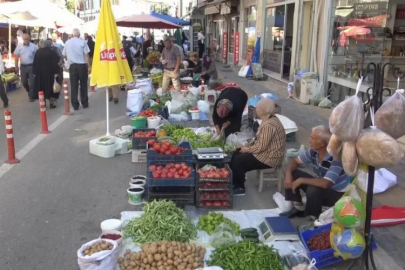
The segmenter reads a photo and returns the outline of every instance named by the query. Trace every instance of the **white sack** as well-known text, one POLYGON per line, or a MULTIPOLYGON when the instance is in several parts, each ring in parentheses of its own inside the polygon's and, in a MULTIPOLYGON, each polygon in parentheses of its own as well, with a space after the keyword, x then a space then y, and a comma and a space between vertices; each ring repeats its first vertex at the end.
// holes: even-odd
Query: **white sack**
POLYGON ((83 256, 83 251, 86 247, 90 246, 94 243, 100 241, 100 239, 95 239, 85 244, 77 251, 78 263, 81 270, 116 270, 117 263, 119 252, 119 250, 117 242, 112 240, 106 239, 102 239, 105 241, 110 243, 114 246, 112 250, 106 250, 98 252, 90 256, 83 256))

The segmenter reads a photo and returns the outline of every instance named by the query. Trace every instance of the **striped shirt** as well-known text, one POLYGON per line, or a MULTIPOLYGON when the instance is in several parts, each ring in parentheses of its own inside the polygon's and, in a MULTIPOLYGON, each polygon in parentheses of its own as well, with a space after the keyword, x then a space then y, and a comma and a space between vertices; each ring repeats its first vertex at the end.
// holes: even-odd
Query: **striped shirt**
POLYGON ((345 191, 350 182, 349 177, 345 173, 341 161, 333 160, 333 157, 327 154, 321 164, 318 159, 318 154, 314 149, 310 149, 302 153, 301 153, 299 157, 302 163, 307 164, 312 164, 314 173, 317 177, 326 179, 332 182, 333 184, 331 188, 336 191, 345 191))
POLYGON ((262 123, 258 130, 257 134, 256 139, 251 146, 248 146, 248 151, 253 154, 256 159, 269 166, 274 168, 280 166, 284 160, 285 154, 286 136, 285 131, 283 126, 277 117, 275 115, 262 123))

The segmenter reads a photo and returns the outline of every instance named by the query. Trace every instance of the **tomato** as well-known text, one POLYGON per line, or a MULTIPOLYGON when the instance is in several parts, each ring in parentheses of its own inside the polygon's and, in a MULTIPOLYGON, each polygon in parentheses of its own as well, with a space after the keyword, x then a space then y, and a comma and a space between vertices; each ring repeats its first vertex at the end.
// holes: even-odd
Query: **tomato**
POLYGON ((160 177, 159 173, 155 172, 152 173, 154 179, 155 178, 159 178, 160 177))
POLYGON ((191 174, 191 173, 187 171, 183 171, 183 176, 186 178, 190 178, 191 174))
POLYGON ((182 169, 178 169, 180 170, 177 170, 178 174, 182 175, 183 174, 183 170, 182 169))
POLYGON ((167 155, 171 155, 171 151, 168 150, 164 153, 167 155))
POLYGON ((168 169, 171 171, 169 172, 175 173, 177 171, 175 170, 177 169, 173 168, 168 169))
POLYGON ((208 173, 207 176, 207 178, 213 178, 213 174, 212 173, 208 173))
POLYGON ((173 178, 173 173, 169 172, 168 174, 167 172, 167 177, 169 178, 173 178))
POLYGON ((155 144, 153 147, 153 149, 157 152, 159 152, 161 148, 159 144, 155 144))
POLYGON ((163 168, 162 172, 167 173, 170 171, 166 168, 163 168))
POLYGON ((229 177, 229 172, 227 171, 223 171, 223 173, 222 173, 225 178, 229 177))
POLYGON ((182 168, 181 167, 181 165, 179 164, 175 164, 175 168, 178 169, 182 168))
POLYGON ((222 203, 219 201, 215 201, 213 204, 213 206, 218 207, 222 206, 222 203))
POLYGON ((153 147, 156 143, 156 141, 154 140, 148 140, 148 142, 147 142, 149 146, 153 147))
POLYGON ((209 207, 213 206, 213 203, 209 201, 206 201, 205 204, 205 206, 209 206, 209 207))
POLYGON ((167 178, 167 174, 166 173, 162 173, 161 176, 161 178, 167 178))
POLYGON ((149 169, 152 171, 155 171, 156 169, 156 165, 152 165, 150 167, 149 165, 149 169))
POLYGON ((162 170, 164 168, 161 166, 159 166, 158 165, 157 170, 162 170))
POLYGON ((204 173, 201 173, 200 176, 202 178, 206 178, 208 176, 204 173))
POLYGON ((229 205, 228 201, 222 201, 222 206, 228 206, 229 205))
POLYGON ((176 154, 178 150, 176 149, 178 148, 172 147, 170 150, 171 154, 176 154))
POLYGON ((180 178, 179 174, 176 173, 174 176, 174 178, 180 178))

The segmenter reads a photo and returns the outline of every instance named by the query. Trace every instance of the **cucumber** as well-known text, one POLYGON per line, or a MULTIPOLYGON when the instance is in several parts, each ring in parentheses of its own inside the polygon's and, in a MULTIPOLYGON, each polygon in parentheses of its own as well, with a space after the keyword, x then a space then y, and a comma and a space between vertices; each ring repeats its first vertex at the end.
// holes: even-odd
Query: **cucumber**
POLYGON ((241 236, 247 238, 258 238, 259 236, 260 235, 256 232, 257 233, 242 233, 241 236))
POLYGON ((241 234, 246 233, 257 233, 257 229, 255 228, 244 228, 246 229, 241 229, 240 232, 241 234))

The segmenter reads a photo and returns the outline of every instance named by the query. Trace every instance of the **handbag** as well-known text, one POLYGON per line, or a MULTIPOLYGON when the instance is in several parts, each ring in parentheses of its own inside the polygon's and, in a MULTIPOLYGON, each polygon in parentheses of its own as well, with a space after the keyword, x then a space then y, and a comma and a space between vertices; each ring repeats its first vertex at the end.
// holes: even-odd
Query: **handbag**
POLYGON ((60 93, 61 89, 61 85, 56 81, 56 77, 54 78, 53 91, 55 93, 60 93))

